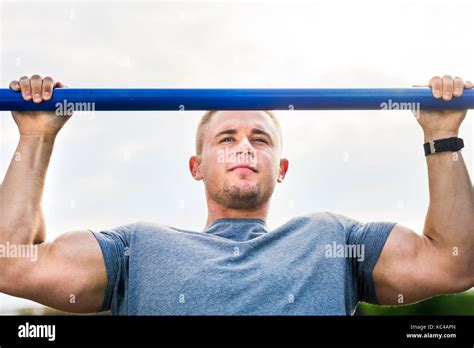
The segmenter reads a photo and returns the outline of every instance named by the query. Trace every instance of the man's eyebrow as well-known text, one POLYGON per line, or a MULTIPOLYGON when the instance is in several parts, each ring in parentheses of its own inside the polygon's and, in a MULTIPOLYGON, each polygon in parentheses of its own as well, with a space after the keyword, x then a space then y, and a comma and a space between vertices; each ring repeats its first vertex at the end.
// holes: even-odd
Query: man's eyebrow
POLYGON ((224 130, 216 134, 215 138, 216 138, 222 135, 227 134, 232 134, 232 135, 237 133, 237 130, 235 129, 226 129, 228 130, 224 130))
POLYGON ((257 128, 253 128, 252 131, 253 134, 259 134, 264 135, 270 138, 271 139, 272 139, 271 135, 267 132, 261 129, 257 128))
MULTIPOLYGON (((253 128, 251 132, 253 133, 251 134, 258 134, 267 136, 270 140, 273 140, 272 136, 267 132, 259 128, 253 128)), ((214 138, 218 138, 219 136, 227 134, 228 135, 234 135, 238 132, 237 131, 236 129, 227 129, 217 133, 214 138)))

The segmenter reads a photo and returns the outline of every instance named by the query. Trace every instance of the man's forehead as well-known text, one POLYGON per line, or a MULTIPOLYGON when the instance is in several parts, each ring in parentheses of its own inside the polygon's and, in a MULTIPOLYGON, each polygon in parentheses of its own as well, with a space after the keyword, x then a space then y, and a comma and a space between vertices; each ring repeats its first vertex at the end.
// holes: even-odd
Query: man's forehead
POLYGON ((216 132, 221 131, 225 129, 229 129, 243 127, 254 127, 273 132, 274 130, 274 125, 272 119, 263 111, 217 111, 213 116, 209 125, 212 130, 216 132))

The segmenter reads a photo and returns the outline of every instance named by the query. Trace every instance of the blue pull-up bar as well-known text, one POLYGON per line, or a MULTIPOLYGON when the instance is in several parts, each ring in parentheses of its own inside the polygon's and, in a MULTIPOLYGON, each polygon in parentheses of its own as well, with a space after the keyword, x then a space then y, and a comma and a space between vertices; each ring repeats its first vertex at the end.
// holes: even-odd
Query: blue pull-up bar
POLYGON ((55 110, 66 105, 75 105, 74 110, 80 110, 87 102, 95 111, 118 110, 273 110, 368 110, 421 108, 422 109, 474 109, 474 89, 465 90, 462 97, 455 97, 449 102, 434 98, 430 88, 368 89, 107 89, 59 88, 54 90, 53 97, 50 101, 46 101, 36 104, 31 101, 24 101, 19 92, 14 92, 9 89, 0 89, 0 110, 55 110))

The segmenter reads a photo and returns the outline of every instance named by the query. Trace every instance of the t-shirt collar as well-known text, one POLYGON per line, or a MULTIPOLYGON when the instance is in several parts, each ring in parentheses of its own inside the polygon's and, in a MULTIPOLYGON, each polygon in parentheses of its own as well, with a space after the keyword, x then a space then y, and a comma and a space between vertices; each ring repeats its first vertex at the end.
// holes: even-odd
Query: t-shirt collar
POLYGON ((203 233, 215 235, 236 241, 247 241, 269 232, 266 222, 262 219, 254 218, 220 218, 215 220, 203 230, 203 233))

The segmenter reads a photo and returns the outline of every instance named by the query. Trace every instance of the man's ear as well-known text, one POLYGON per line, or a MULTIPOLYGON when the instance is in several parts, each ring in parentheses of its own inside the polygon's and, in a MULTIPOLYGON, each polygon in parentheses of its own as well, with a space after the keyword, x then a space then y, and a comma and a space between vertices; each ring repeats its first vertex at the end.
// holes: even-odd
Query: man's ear
POLYGON ((280 160, 279 173, 278 175, 277 182, 281 183, 284 179, 288 170, 289 166, 289 162, 287 159, 283 158, 281 159, 280 160))
POLYGON ((200 169, 201 157, 197 155, 193 155, 189 160, 189 167, 191 174, 195 180, 199 181, 203 179, 200 169))

